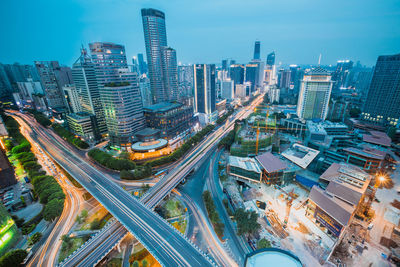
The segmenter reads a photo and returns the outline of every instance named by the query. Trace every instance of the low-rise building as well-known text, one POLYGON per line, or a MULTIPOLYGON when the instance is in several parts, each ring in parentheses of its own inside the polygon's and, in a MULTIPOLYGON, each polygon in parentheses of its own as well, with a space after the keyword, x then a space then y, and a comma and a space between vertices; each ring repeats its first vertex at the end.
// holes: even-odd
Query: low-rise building
POLYGON ((293 146, 284 151, 281 155, 285 158, 299 166, 305 170, 318 155, 320 151, 304 146, 300 144, 295 143, 293 146))
POLYGON ((369 131, 369 134, 363 134, 363 142, 378 146, 386 149, 391 146, 391 139, 385 132, 377 131, 369 131))
POLYGON ((352 147, 344 148, 343 151, 347 157, 346 162, 350 163, 370 172, 374 172, 381 168, 387 154, 386 152, 372 147, 368 145, 364 145, 360 148, 352 147))
POLYGON ((267 185, 276 184, 280 185, 292 182, 295 176, 295 171, 287 164, 276 156, 269 152, 263 154, 256 157, 257 162, 258 162, 262 169, 263 173, 262 177, 267 185))
POLYGON ((88 113, 82 112, 78 112, 80 113, 75 113, 67 114, 66 116, 68 127, 72 132, 88 141, 98 140, 100 136, 96 128, 96 119, 94 115, 88 113))
POLYGON ((348 134, 348 127, 343 123, 336 123, 328 121, 321 122, 319 123, 311 121, 307 121, 307 129, 306 133, 305 144, 309 147, 316 149, 320 151, 323 151, 331 147, 336 141, 342 140, 351 139, 352 136, 348 134))
POLYGON ((4 152, 0 149, 0 189, 2 189, 17 183, 16 177, 15 176, 14 169, 11 165, 7 157, 4 152))
POLYGON ((308 203, 306 210, 306 215, 320 226, 324 230, 329 234, 338 238, 345 228, 349 225, 357 210, 361 207, 364 200, 366 191, 371 180, 371 176, 360 168, 349 164, 341 163, 342 164, 334 163, 320 176, 320 182, 327 186, 325 190, 318 186, 313 186, 309 194, 308 203))
POLYGON ((150 106, 144 107, 144 114, 147 126, 156 129, 160 130, 160 134, 162 138, 168 139, 172 139, 178 135, 190 130, 193 126, 195 122, 195 119, 193 115, 193 110, 190 106, 186 106, 179 103, 175 103, 163 102, 150 106))
POLYGON ((243 157, 229 156, 229 160, 227 168, 227 173, 231 176, 238 180, 246 182, 252 182, 261 183, 262 176, 262 172, 259 165, 258 164, 254 158, 243 157))

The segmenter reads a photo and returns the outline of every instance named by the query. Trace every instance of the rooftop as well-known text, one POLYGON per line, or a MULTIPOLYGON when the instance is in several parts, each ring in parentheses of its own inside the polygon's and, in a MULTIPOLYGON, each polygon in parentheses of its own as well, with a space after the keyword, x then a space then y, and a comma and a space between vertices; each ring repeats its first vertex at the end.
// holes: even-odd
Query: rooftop
POLYGON ((370 131, 369 134, 363 134, 363 141, 365 142, 383 146, 390 147, 392 139, 391 141, 391 139, 386 133, 378 131, 370 131))
POLYGON ((144 111, 155 112, 165 112, 178 108, 182 106, 182 104, 176 103, 165 102, 161 102, 161 103, 156 104, 144 107, 144 111))
POLYGON ((289 148, 283 152, 282 153, 281 155, 296 164, 304 169, 306 169, 311 162, 315 159, 320 152, 320 151, 310 148, 299 144, 295 144, 290 148, 289 148))
POLYGON ((312 133, 318 133, 322 134, 327 135, 327 130, 332 129, 347 131, 348 130, 348 126, 343 123, 333 122, 329 121, 319 122, 319 123, 311 121, 307 121, 307 126, 308 130, 312 133))
POLYGON ((147 152, 151 150, 155 150, 160 149, 168 145, 168 141, 164 139, 157 139, 157 140, 149 142, 138 142, 133 144, 132 146, 132 150, 136 152, 147 152))
POLYGON ((330 193, 339 197, 346 200, 354 205, 357 205, 361 197, 365 192, 371 180, 371 176, 359 167, 350 164, 340 163, 333 163, 319 178, 330 182, 326 190, 330 193))
POLYGON ((229 165, 250 171, 256 172, 257 173, 261 173, 261 170, 259 166, 254 158, 247 158, 249 157, 242 158, 244 157, 229 156, 229 165))
POLYGON ((77 113, 73 113, 67 114, 67 117, 69 117, 76 120, 90 119, 91 114, 84 112, 79 112, 77 113))
POLYGON ((137 132, 136 131, 136 135, 147 136, 151 136, 156 134, 160 131, 159 130, 151 128, 145 128, 141 130, 137 132))
POLYGON ((256 159, 263 168, 269 173, 271 173, 279 171, 287 168, 287 165, 277 157, 272 154, 273 153, 267 152, 263 154, 256 157, 256 159))
POLYGON ((351 205, 346 202, 341 200, 334 196, 329 194, 322 189, 317 186, 313 186, 311 190, 309 195, 309 199, 313 201, 321 209, 332 217, 343 226, 346 226, 349 222, 351 216, 355 209, 355 207, 351 205))
POLYGON ((379 150, 373 148, 365 147, 362 149, 350 147, 346 148, 343 149, 343 150, 349 153, 355 154, 366 157, 367 158, 379 160, 384 160, 386 153, 383 152, 379 150))

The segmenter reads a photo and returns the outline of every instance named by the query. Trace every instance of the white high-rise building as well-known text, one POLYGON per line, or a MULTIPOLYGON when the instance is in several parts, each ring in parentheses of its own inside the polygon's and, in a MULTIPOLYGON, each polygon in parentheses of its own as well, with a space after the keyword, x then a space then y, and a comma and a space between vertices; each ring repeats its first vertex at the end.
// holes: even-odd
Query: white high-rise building
POLYGON ((270 86, 269 87, 268 94, 270 102, 273 103, 279 103, 280 94, 280 90, 276 85, 272 85, 270 86))
POLYGON ((328 112, 329 101, 332 89, 332 85, 331 76, 329 72, 319 67, 311 70, 306 73, 305 74, 302 81, 301 80, 300 93, 298 99, 297 110, 297 114, 299 118, 306 119, 318 119, 325 120, 328 112))
POLYGON ((234 90, 235 86, 233 81, 229 79, 222 81, 221 82, 221 97, 224 99, 230 100, 234 99, 235 95, 234 94, 234 90))

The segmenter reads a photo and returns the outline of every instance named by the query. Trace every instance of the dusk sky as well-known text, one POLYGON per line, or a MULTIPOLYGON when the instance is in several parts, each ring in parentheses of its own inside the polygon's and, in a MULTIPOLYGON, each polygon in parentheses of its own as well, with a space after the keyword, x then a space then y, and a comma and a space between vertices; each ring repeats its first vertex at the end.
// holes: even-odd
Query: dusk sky
POLYGON ((284 0, 280 1, 260 0, 203 0, 199 1, 183 0, 84 0, 78 1, 40 0, 36 1, 28 0, 2 0, 0 10, 0 30, 2 38, 0 45, 0 63, 31 63, 35 60, 58 60, 61 64, 71 65, 78 56, 81 44, 97 41, 107 41, 123 44, 126 48, 128 60, 138 53, 145 53, 142 22, 140 12, 140 8, 147 7, 159 9, 166 14, 168 45, 176 49, 179 63, 220 63, 223 58, 232 58, 244 64, 251 59, 255 40, 261 41, 261 54, 264 61, 267 54, 274 50, 277 56, 277 61, 286 64, 316 64, 320 53, 322 54, 322 64, 333 64, 340 59, 360 60, 362 64, 373 66, 378 55, 400 53, 400 2, 396 0, 373 1, 369 0, 284 0))

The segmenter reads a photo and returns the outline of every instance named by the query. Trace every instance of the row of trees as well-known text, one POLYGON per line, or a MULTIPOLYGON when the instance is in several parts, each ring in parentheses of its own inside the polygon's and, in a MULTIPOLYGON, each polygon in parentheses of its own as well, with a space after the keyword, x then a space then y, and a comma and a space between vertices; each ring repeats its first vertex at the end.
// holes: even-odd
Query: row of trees
POLYGON ((64 138, 66 140, 71 144, 80 149, 85 149, 89 148, 89 144, 77 137, 75 137, 75 135, 60 125, 56 123, 53 123, 52 126, 53 130, 60 136, 64 138))
MULTIPOLYGON (((2 116, 6 127, 10 135, 17 144, 11 149, 11 153, 16 157, 28 175, 33 185, 35 194, 39 197, 41 203, 44 204, 44 208, 41 213, 32 220, 26 223, 21 227, 24 234, 31 232, 35 227, 37 223, 41 220, 41 216, 48 221, 53 220, 61 214, 63 209, 65 196, 61 187, 54 178, 54 177, 46 175, 46 172, 42 170, 42 166, 38 164, 37 159, 34 154, 30 151, 31 145, 27 139, 20 133, 18 122, 11 117, 6 115, 3 112, 2 116)), ((9 148, 15 143, 13 141, 9 148)))
POLYGON ((151 165, 147 164, 140 166, 136 165, 133 161, 127 158, 125 154, 121 154, 118 158, 114 157, 108 153, 96 148, 90 150, 88 154, 91 158, 101 165, 110 169, 120 171, 120 175, 121 179, 136 180, 146 178, 151 176, 152 172, 151 165))
POLYGON ((207 125, 207 126, 197 133, 192 137, 184 144, 179 148, 169 155, 149 162, 147 163, 152 167, 158 166, 170 163, 175 161, 179 159, 186 153, 195 145, 199 143, 204 137, 205 136, 211 132, 215 127, 214 125, 207 125))
POLYGON ((215 206, 215 204, 212 198, 210 191, 209 192, 208 190, 203 192, 202 196, 206 207, 207 212, 212 224, 215 231, 219 237, 220 238, 222 238, 224 233, 224 225, 220 218, 215 206))
POLYGON ((17 267, 22 266, 23 261, 24 261, 27 256, 28 253, 24 250, 20 249, 18 249, 10 251, 4 255, 0 258, 0 267, 12 267, 10 266, 17 267))

